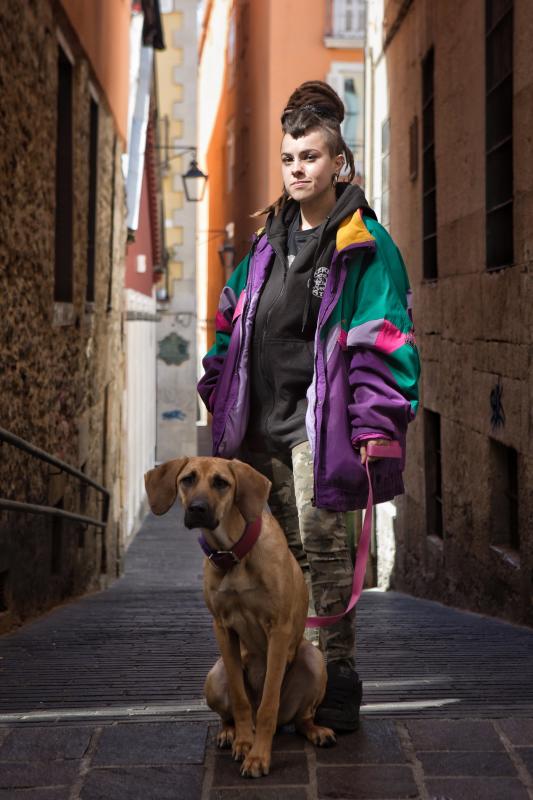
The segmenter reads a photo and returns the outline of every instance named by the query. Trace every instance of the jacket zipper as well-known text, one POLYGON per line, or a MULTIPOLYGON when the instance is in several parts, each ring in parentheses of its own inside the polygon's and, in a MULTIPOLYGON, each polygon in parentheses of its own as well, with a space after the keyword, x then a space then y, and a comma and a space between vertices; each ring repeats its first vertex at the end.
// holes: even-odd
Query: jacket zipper
POLYGON ((313 462, 313 492, 312 505, 316 506, 318 482, 317 477, 319 457, 319 451, 322 445, 322 429, 324 417, 322 408, 321 427, 321 431, 318 430, 317 419, 317 408, 324 405, 321 399, 319 402, 318 391, 319 387, 318 366, 318 347, 322 348, 322 356, 324 383, 325 384, 327 380, 327 371, 325 345, 321 338, 320 333, 328 319, 334 306, 336 296, 340 279, 341 267, 343 265, 338 265, 338 259, 329 267, 335 269, 333 291, 328 305, 320 321, 320 309, 316 335, 317 345, 315 357, 315 376, 316 394, 314 414, 315 430, 315 450, 313 462))
MULTIPOLYGON (((272 302, 270 307, 267 312, 265 323, 261 337, 260 360, 262 370, 271 392, 271 410, 265 418, 265 434, 268 435, 269 431, 269 422, 275 406, 275 396, 273 384, 270 380, 269 375, 265 367, 264 356, 264 345, 269 323, 273 309, 283 295, 286 287, 289 266, 288 263, 288 256, 283 255, 283 264, 284 270, 282 287, 276 298, 272 302)), ((275 256, 279 257, 279 251, 275 251, 275 256)))

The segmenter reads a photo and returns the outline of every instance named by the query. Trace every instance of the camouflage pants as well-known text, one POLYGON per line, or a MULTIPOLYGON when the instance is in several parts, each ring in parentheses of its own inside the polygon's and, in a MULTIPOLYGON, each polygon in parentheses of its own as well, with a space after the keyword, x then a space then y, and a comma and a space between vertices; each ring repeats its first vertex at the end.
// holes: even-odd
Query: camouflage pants
MULTIPOLYGON (((316 508, 312 505, 313 489, 313 461, 309 443, 304 441, 288 453, 275 455, 251 452, 242 453, 243 459, 268 478, 273 483, 269 499, 270 509, 284 531, 290 548, 302 568, 311 591, 310 613, 322 616, 335 614, 344 610, 351 595, 353 568, 347 544, 345 518, 343 513, 316 508)), ((319 629, 320 647, 326 654, 328 661, 347 659, 354 665, 355 638, 355 609, 334 625, 319 629)))

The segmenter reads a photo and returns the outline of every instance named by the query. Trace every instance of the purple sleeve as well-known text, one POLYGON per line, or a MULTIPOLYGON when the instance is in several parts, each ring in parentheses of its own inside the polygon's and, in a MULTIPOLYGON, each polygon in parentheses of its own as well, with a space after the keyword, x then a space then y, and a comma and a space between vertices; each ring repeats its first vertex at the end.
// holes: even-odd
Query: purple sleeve
POLYGON ((412 417, 410 402, 403 396, 390 370, 382 357, 369 348, 355 348, 350 362, 349 379, 353 400, 349 405, 349 411, 352 428, 352 442, 356 442, 368 434, 400 441, 404 439, 408 423, 412 417))
POLYGON ((219 376, 224 363, 225 357, 221 355, 213 355, 208 353, 204 358, 202 362, 205 371, 197 386, 197 390, 202 400, 210 413, 212 413, 214 408, 216 388, 219 376))

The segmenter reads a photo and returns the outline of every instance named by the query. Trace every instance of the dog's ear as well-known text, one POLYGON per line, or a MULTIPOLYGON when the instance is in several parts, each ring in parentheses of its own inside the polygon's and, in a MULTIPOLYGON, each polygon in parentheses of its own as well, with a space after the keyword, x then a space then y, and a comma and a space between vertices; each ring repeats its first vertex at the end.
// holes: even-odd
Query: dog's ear
POLYGON ((236 459, 229 461, 229 466, 236 480, 235 497, 235 504, 244 518, 246 522, 252 522, 260 516, 267 502, 271 486, 271 482, 264 476, 249 465, 236 459))
POLYGON ((147 472, 144 477, 146 490, 152 512, 157 515, 161 515, 167 512, 173 504, 176 498, 177 492, 177 477, 189 460, 187 456, 166 462, 155 468, 147 472))

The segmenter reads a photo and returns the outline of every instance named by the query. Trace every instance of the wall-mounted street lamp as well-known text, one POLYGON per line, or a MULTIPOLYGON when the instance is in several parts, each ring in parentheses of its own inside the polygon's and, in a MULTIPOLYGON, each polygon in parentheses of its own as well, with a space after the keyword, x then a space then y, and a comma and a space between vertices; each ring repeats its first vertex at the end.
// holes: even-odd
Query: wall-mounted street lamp
POLYGON ((235 259, 235 247, 227 242, 217 250, 220 258, 221 264, 225 271, 230 273, 233 271, 235 259))
POLYGON ((168 168, 168 162, 174 158, 180 157, 183 154, 189 152, 192 156, 187 172, 181 176, 184 188, 185 198, 190 202, 200 202, 204 196, 208 176, 201 171, 196 160, 196 147, 185 145, 156 145, 155 149, 165 151, 165 158, 161 165, 164 169, 168 168), (172 155, 167 155, 167 151, 172 151, 172 155))
POLYGON ((203 199, 208 178, 199 168, 196 159, 192 158, 188 171, 182 177, 185 195, 188 202, 199 202, 203 199))

